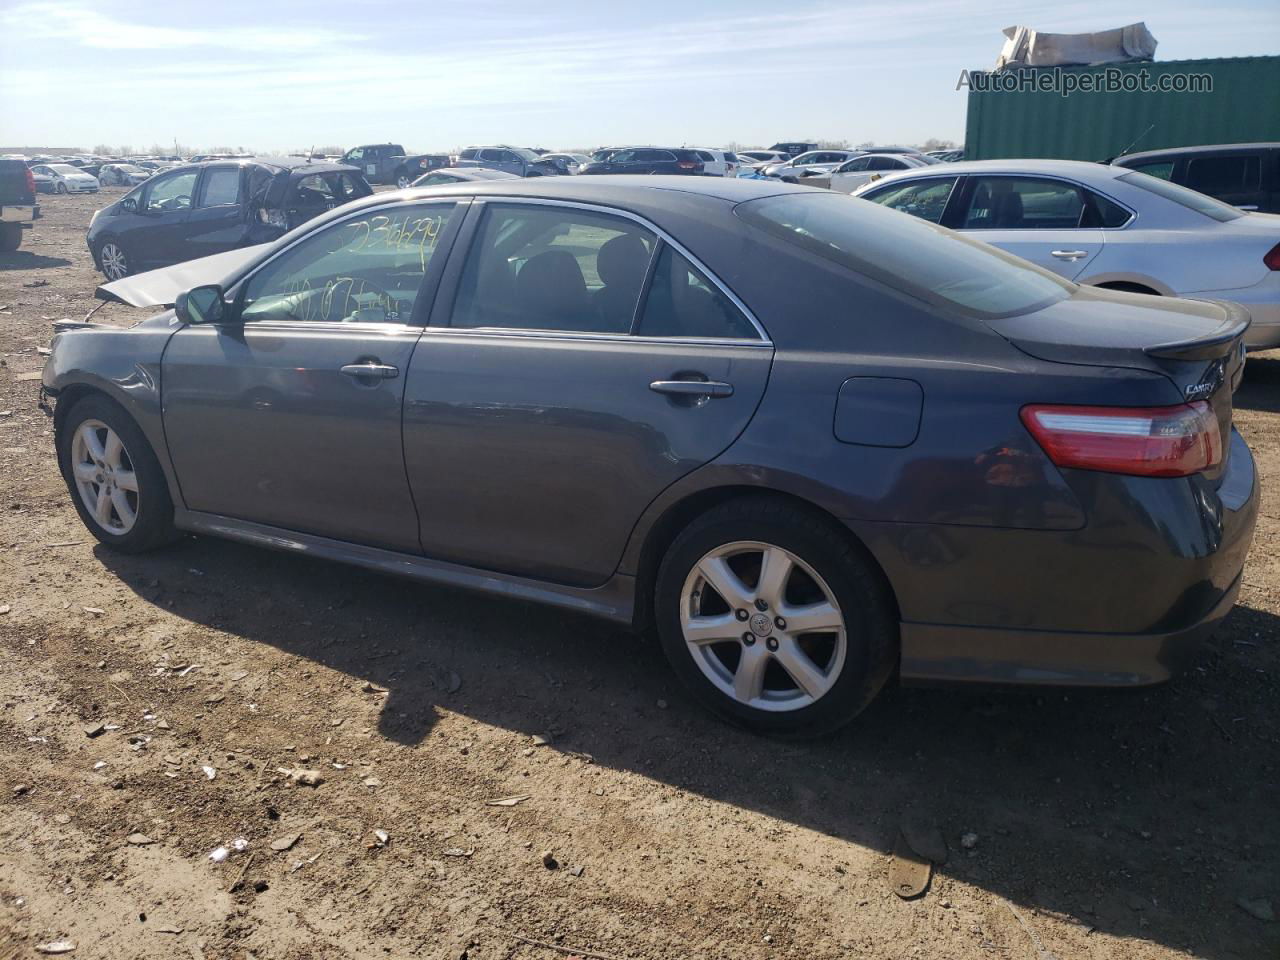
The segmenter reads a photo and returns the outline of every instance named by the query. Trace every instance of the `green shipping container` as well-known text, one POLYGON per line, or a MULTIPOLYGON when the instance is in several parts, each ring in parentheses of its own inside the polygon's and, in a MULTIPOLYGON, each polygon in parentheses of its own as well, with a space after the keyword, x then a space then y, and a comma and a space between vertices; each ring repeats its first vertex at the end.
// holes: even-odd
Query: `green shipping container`
POLYGON ((971 72, 967 109, 965 159, 1049 158, 1105 161, 1123 153, 1180 146, 1280 140, 1280 56, 1148 62, 1059 68, 1043 68, 997 73, 971 72), (1032 83, 1048 85, 1057 80, 1060 90, 1072 83, 1078 88, 1066 97, 1056 89, 1027 89, 1032 83), (1016 79, 1023 87, 1012 91, 980 89, 980 83, 1014 83, 1016 79), (1207 85, 1191 75, 1207 75, 1212 89, 1184 92, 1180 89, 1207 85), (1088 91, 1079 88, 1089 83, 1113 88, 1088 91), (1146 79, 1146 89, 1135 88, 1146 79))

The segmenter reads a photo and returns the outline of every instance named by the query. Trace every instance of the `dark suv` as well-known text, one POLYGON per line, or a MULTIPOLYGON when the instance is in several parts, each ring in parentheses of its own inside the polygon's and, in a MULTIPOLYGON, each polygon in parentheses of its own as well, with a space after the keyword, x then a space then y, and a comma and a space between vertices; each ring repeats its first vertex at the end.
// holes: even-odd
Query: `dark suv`
POLYGON ((350 149, 340 158, 340 162, 354 167, 360 171, 370 184, 390 184, 402 188, 409 186, 413 180, 430 171, 449 165, 449 156, 441 154, 407 155, 401 144, 386 143, 364 145, 350 149))
POLYGON ((339 205, 371 194, 373 190, 359 171, 343 164, 309 162, 300 158, 274 157, 232 161, 224 160, 185 165, 158 173, 117 201, 93 214, 86 241, 100 270, 111 280, 135 273, 273 240, 300 224, 339 205))
POLYGON ((602 160, 589 163, 580 169, 579 174, 650 174, 703 175, 706 167, 697 150, 676 148, 640 147, 636 148, 622 148, 613 150, 602 160))
POLYGON ((1245 210, 1280 214, 1280 142, 1170 148, 1131 154, 1115 158, 1113 164, 1136 170, 1193 189, 1245 210))

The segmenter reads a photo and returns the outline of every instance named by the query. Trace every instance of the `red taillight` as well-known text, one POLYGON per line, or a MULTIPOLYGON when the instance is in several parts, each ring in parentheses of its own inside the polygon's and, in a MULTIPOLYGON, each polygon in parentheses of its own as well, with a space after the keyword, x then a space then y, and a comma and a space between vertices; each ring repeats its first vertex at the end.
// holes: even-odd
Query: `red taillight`
POLYGON ((36 193, 36 187, 33 173, 29 167, 25 170, 26 190, 33 195, 36 193))
POLYGON ((1272 271, 1280 271, 1280 243, 1277 243, 1263 258, 1265 265, 1272 271))
POLYGON ((1064 405, 1032 405, 1022 408, 1021 420, 1053 462, 1062 467, 1153 477, 1185 477, 1218 465, 1222 458, 1222 440, 1218 422, 1209 404, 1203 401, 1179 406, 1127 408, 1064 405))

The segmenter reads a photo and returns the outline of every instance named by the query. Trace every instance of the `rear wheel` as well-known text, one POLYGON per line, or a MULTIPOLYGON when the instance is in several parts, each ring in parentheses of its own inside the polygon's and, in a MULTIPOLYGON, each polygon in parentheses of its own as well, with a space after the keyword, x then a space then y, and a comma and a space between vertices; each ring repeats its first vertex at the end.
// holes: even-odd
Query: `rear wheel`
POLYGON ((125 553, 140 553, 165 544, 177 537, 173 522, 173 506, 162 469, 149 443, 134 421, 118 404, 103 395, 91 395, 76 402, 59 428, 56 439, 59 464, 74 505, 85 526, 101 542, 125 553))
POLYGON ((110 280, 122 279, 131 273, 131 265, 125 250, 119 242, 113 239, 104 242, 100 245, 98 253, 98 260, 102 273, 110 280))
POLYGON ((655 590, 655 615, 664 650, 676 673, 698 698, 727 719, 760 732, 788 735, 817 735, 846 724, 870 703, 889 677, 897 657, 897 631, 887 587, 869 559, 824 517, 782 501, 750 498, 718 506, 690 525, 673 543, 659 569, 655 590))
POLYGON ((58 194, 66 194, 68 191, 68 189, 65 184, 66 183, 58 182, 55 187, 55 192, 58 194))
POLYGON ((22 227, 20 223, 9 221, 0 224, 0 252, 14 252, 20 248, 22 237, 22 227))

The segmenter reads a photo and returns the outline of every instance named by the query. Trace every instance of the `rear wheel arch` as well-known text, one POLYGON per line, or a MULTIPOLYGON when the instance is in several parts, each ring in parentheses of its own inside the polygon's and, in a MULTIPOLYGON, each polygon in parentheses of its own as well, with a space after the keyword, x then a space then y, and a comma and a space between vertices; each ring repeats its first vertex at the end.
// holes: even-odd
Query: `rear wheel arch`
POLYGON ((896 619, 901 619, 896 593, 881 564, 863 542, 831 513, 809 500, 797 495, 774 489, 742 485, 732 485, 705 489, 690 494, 667 507, 646 533, 637 564, 633 624, 639 632, 650 633, 653 626, 653 604, 658 570, 667 552, 678 536, 700 516, 713 509, 734 501, 764 501, 797 508, 810 514, 818 522, 828 527, 851 546, 878 575, 896 619))

